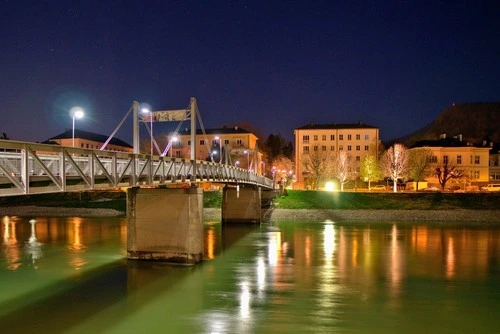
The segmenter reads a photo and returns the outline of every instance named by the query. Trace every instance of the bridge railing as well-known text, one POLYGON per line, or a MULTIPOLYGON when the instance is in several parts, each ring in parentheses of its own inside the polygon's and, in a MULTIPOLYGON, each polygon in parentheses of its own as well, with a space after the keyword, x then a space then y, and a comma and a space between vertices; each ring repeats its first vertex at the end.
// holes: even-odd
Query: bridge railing
POLYGON ((252 184, 268 188, 273 188, 273 181, 265 177, 237 167, 205 161, 176 158, 152 156, 145 154, 136 154, 124 152, 104 151, 7 140, 0 140, 0 196, 53 192, 58 192, 136 186, 151 186, 168 183, 172 183, 189 181, 194 182, 239 183, 252 184))

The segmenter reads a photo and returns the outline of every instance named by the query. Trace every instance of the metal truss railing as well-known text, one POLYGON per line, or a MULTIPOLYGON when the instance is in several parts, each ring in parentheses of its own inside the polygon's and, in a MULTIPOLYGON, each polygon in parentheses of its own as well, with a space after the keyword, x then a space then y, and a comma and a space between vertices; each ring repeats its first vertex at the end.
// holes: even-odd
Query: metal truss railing
POLYGON ((255 185, 267 188, 273 188, 273 181, 262 176, 237 167, 205 161, 153 156, 121 152, 95 150, 7 140, 0 140, 0 196, 99 189, 138 186, 157 186, 163 184, 189 181, 194 182, 238 183, 255 185))

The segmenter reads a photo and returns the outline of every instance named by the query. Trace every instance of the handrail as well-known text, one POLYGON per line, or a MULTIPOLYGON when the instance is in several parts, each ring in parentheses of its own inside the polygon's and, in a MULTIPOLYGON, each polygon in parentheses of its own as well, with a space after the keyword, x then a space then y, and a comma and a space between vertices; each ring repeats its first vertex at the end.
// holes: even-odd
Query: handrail
POLYGON ((266 188, 273 188, 273 181, 261 175, 233 166, 206 161, 154 156, 113 151, 85 149, 54 145, 6 140, 0 140, 0 196, 99 189, 139 186, 157 186, 163 184, 191 181, 191 183, 204 182, 251 184, 266 188), (192 175, 192 170, 196 170, 196 175, 192 175))

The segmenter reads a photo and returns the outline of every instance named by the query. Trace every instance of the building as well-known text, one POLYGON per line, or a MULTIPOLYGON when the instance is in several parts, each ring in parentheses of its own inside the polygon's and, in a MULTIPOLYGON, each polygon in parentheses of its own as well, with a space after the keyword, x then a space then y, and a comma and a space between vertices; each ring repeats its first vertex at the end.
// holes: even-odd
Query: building
MULTIPOLYGON (((453 183, 457 183, 463 189, 473 186, 477 187, 488 182, 490 178, 489 169, 490 160, 489 153, 492 148, 488 145, 476 145, 463 141, 461 135, 451 138, 447 138, 446 134, 442 134, 438 140, 425 140, 417 141, 410 149, 426 148, 431 151, 432 156, 431 161, 437 166, 442 166, 446 164, 455 166, 464 171, 464 178, 453 180, 448 182, 446 187, 451 187, 453 183)), ((429 184, 440 185, 436 174, 425 179, 429 184)))
MULTIPOLYGON (((262 154, 259 150, 257 145, 258 137, 254 134, 246 130, 239 127, 221 127, 223 128, 205 129, 205 132, 197 128, 196 139, 196 149, 195 158, 198 160, 205 160, 229 164, 257 172, 259 174, 263 174, 264 168, 262 161, 262 154)), ((174 135, 170 133, 167 137, 167 141, 172 142, 172 146, 167 154, 169 156, 189 159, 191 147, 191 130, 187 128, 174 135)))
POLYGON ((295 173, 296 181, 293 188, 299 189, 303 189, 307 187, 309 173, 303 162, 303 157, 314 152, 325 152, 330 158, 334 158, 340 151, 346 151, 352 164, 352 170, 359 173, 362 161, 369 154, 374 155, 378 160, 378 149, 380 144, 379 131, 378 127, 367 125, 360 122, 355 124, 310 124, 294 129, 295 153, 295 173))
POLYGON ((500 183, 500 144, 495 144, 497 145, 491 145, 491 148, 489 158, 489 169, 490 179, 489 181, 493 183, 500 183))
MULTIPOLYGON (((74 134, 74 147, 98 150, 107 141, 108 137, 100 134, 75 129, 74 134)), ((73 131, 71 129, 47 140, 44 144, 56 144, 62 146, 66 146, 73 147, 73 131)), ((125 142, 117 138, 112 138, 104 149, 108 151, 129 152, 133 152, 133 147, 125 142)))

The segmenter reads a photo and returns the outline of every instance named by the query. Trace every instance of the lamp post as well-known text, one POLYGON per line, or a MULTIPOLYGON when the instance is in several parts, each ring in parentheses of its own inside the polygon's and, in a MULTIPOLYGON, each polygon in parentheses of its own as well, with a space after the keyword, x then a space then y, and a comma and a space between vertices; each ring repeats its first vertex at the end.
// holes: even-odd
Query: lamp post
POLYGON ((172 136, 172 142, 170 150, 170 156, 172 159, 173 153, 173 149, 175 144, 178 140, 178 138, 174 136, 173 138, 172 136))
POLYGON ((261 174, 264 176, 265 176, 265 163, 266 162, 262 161, 261 160, 262 168, 261 174))
POLYGON ((217 135, 214 139, 219 141, 219 154, 220 156, 219 163, 222 163, 222 139, 218 136, 217 135))
POLYGON ((72 116, 72 146, 75 147, 75 118, 81 119, 84 116, 84 112, 82 108, 80 107, 75 107, 71 109, 70 112, 72 116))
POLYGON ((244 152, 247 156, 247 168, 248 172, 250 170, 249 159, 249 152, 250 151, 246 150, 244 152))
POLYGON ((145 114, 149 113, 150 119, 150 129, 151 127, 150 136, 150 147, 151 145, 150 153, 152 157, 153 155, 153 115, 151 111, 147 108, 142 108, 141 111, 144 115, 145 114))

